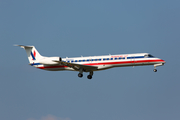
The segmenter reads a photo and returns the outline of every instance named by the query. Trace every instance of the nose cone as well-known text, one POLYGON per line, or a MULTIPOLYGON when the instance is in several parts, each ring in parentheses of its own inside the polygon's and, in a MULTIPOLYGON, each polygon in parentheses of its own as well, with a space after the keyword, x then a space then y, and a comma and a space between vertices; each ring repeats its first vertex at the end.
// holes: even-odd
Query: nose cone
POLYGON ((166 63, 166 61, 161 59, 162 61, 162 63, 166 63))
POLYGON ((160 61, 163 65, 167 62, 165 60, 160 59, 160 61))

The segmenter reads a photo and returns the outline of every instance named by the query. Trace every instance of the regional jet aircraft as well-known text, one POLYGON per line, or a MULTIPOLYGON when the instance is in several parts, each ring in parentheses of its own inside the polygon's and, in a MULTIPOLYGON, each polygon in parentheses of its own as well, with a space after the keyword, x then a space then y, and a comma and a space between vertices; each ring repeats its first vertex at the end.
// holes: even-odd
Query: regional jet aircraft
POLYGON ((95 71, 97 71, 109 69, 115 67, 137 66, 152 65, 154 65, 154 72, 158 72, 157 71, 156 67, 164 65, 165 61, 159 58, 157 58, 148 53, 127 54, 115 55, 96 56, 84 57, 67 58, 55 57, 49 57, 41 56, 34 46, 29 46, 19 45, 15 45, 25 49, 31 66, 33 66, 40 69, 52 71, 61 71, 66 70, 73 71, 77 71, 79 72, 78 77, 83 77, 83 72, 89 72, 89 74, 87 77, 88 79, 92 79, 93 73, 95 71))

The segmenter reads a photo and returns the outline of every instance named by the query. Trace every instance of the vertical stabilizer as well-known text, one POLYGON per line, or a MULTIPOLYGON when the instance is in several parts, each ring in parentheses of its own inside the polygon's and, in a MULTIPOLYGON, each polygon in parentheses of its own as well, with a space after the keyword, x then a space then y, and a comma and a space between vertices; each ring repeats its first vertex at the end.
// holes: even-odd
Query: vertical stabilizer
POLYGON ((17 45, 15 46, 20 46, 20 47, 25 49, 30 63, 38 62, 39 60, 43 58, 43 56, 41 56, 34 46, 27 46, 21 45, 17 45))

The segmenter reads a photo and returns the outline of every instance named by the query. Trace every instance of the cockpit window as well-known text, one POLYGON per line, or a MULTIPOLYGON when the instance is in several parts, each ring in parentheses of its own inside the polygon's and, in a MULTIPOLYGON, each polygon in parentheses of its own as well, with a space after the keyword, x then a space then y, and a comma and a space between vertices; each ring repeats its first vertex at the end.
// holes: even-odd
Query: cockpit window
POLYGON ((143 56, 146 58, 147 57, 155 57, 150 54, 147 54, 143 56))
POLYGON ((150 54, 148 54, 148 57, 155 57, 150 54))

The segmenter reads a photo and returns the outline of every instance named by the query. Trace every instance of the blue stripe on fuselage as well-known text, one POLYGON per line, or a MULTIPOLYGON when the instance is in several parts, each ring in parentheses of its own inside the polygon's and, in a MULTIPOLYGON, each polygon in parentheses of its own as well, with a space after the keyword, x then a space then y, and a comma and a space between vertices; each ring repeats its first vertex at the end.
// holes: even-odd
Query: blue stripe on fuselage
POLYGON ((40 63, 33 63, 29 65, 35 66, 33 65, 43 65, 40 63))
MULTIPOLYGON (((144 56, 127 57, 127 59, 150 58, 150 57, 144 57, 144 56)), ((33 63, 31 64, 33 67, 34 65, 42 65, 41 63, 33 63)), ((90 61, 90 59, 88 59, 86 61, 81 59, 81 62, 89 62, 90 61)), ((34 61, 35 58, 34 58, 34 56, 31 51, 31 55, 32 55, 34 61)), ((73 62, 71 61, 73 63, 73 62, 78 62, 79 60, 75 60, 75 61, 73 61, 73 62)), ((103 58, 101 58, 102 59, 102 61, 109 61, 109 60, 103 60, 103 58)), ((64 61, 64 62, 66 62, 64 61)), ((107 59, 107 58, 106 58, 107 59)), ((92 60, 92 59, 91 59, 92 60)), ((94 60, 93 61, 94 61, 94 60)))

